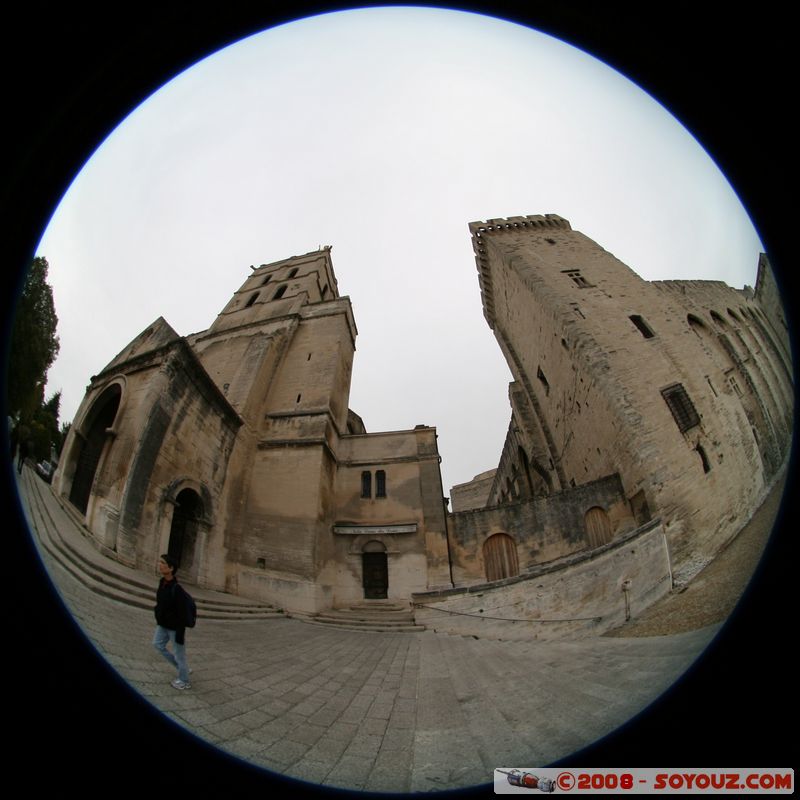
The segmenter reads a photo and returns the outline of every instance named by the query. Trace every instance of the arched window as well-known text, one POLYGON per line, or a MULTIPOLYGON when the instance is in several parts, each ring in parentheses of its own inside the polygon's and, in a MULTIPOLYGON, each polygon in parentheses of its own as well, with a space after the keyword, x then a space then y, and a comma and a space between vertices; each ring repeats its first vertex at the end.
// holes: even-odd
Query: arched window
POLYGON ((245 306, 245 308, 249 308, 250 307, 255 303, 259 295, 259 293, 257 292, 251 296, 248 300, 245 306))
POLYGON ((521 493, 524 498, 529 498, 533 497, 534 493, 533 481, 531 473, 530 462, 523 448, 519 445, 518 450, 518 456, 522 469, 522 489, 521 493))
POLYGON ((494 581, 517 576, 519 572, 518 560, 515 542, 512 537, 504 533, 498 533, 489 537, 484 543, 483 548, 484 568, 487 581, 494 581))
POLYGON ((274 301, 283 297, 286 291, 287 287, 286 285, 281 285, 277 290, 273 298, 274 301))
POLYGON ((384 470, 376 470, 376 497, 386 497, 386 474, 384 470))
POLYGON ((372 494, 372 476, 370 471, 362 471, 361 476, 361 498, 371 498, 372 494))
POLYGON ((706 327, 702 320, 696 316, 692 314, 687 314, 687 321, 690 327, 698 336, 701 335, 701 332, 705 331, 706 327))

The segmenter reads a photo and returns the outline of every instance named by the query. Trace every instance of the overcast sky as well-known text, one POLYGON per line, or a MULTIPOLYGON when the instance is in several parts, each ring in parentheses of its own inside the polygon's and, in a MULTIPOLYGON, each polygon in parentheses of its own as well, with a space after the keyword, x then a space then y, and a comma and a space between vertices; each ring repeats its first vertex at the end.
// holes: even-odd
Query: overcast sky
POLYGON ((265 31, 220 51, 175 78, 128 116, 86 164, 57 208, 36 252, 49 259, 62 352, 50 371, 47 394, 62 390, 62 421, 72 420, 90 378, 160 315, 182 336, 206 329, 255 266, 330 245, 340 293, 351 298, 359 332, 350 403, 371 432, 408 429, 422 423, 437 426, 445 490, 497 465, 510 417, 507 389, 511 376, 484 318, 467 223, 499 216, 557 213, 647 279, 716 279, 737 287, 754 284, 760 243, 748 216, 722 174, 683 126, 633 83, 587 54, 539 32, 496 19, 449 10, 382 8, 322 15, 265 31))

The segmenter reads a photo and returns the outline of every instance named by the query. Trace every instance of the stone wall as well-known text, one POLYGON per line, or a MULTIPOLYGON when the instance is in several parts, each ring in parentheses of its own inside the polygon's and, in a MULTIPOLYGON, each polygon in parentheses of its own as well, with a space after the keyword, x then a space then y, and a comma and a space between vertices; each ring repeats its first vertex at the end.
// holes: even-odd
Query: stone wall
POLYGON ((634 528, 636 524, 623 492, 619 477, 614 474, 572 490, 530 500, 455 513, 450 516, 450 549, 454 585, 461 586, 484 582, 487 578, 483 544, 492 536, 500 532, 513 538, 520 572, 532 569, 536 566, 590 548, 586 527, 586 513, 592 508, 602 508, 608 516, 611 534, 614 538, 634 528))
POLYGON ((150 328, 92 381, 65 447, 60 472, 53 486, 62 499, 68 502, 71 482, 75 479, 83 441, 93 424, 92 420, 112 390, 120 398, 116 412, 105 433, 105 439, 91 483, 92 490, 85 513, 86 526, 103 550, 128 564, 146 568, 156 564, 159 554, 168 550, 170 528, 178 492, 187 487, 202 501, 201 526, 195 533, 188 562, 182 565, 184 577, 207 582, 215 569, 220 582, 220 557, 213 568, 214 553, 222 554, 222 526, 213 524, 225 516, 224 490, 227 472, 241 422, 182 338, 161 339, 153 350, 142 344, 154 336, 150 328))
POLYGON ((334 605, 342 606, 363 600, 361 555, 368 545, 380 545, 387 554, 388 572, 388 599, 407 600, 412 592, 424 590, 447 580, 440 574, 447 571, 446 528, 435 428, 420 426, 413 430, 345 436, 338 443, 335 490, 336 503, 334 525, 320 552, 324 557, 319 581, 333 586, 334 605), (365 497, 365 479, 368 483, 365 497))
POLYGON ((481 508, 487 505, 496 470, 494 469, 482 473, 474 477, 471 481, 451 487, 450 492, 451 510, 454 512, 481 508))
POLYGON ((617 538, 614 542, 595 551, 578 553, 531 570, 523 576, 446 591, 419 593, 413 596, 415 620, 433 630, 454 634, 506 640, 538 639, 543 640, 598 634, 624 623, 628 616, 633 617, 671 590, 671 569, 664 531, 658 519, 617 538))

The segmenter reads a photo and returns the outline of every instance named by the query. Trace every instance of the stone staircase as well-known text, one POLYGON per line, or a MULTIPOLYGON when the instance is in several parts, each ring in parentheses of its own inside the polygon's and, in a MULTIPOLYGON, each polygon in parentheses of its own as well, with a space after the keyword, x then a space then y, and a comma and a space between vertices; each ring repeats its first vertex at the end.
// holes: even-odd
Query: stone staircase
POLYGON ((292 615, 311 624, 332 626, 344 630, 374 632, 385 632, 400 633, 425 631, 425 626, 415 624, 413 612, 409 604, 382 600, 372 600, 346 607, 329 610, 306 616, 292 615))
MULTIPOLYGON (((73 515, 60 505, 49 486, 36 476, 32 469, 24 468, 18 484, 21 500, 34 540, 44 560, 53 559, 85 587, 98 594, 126 605, 153 611, 158 574, 128 567, 102 554, 73 515)), ((184 583, 195 600, 199 619, 234 620, 251 620, 284 616, 283 611, 270 605, 184 583)))
MULTIPOLYGON (((102 553, 99 544, 93 540, 69 507, 62 506, 51 490, 31 469, 25 468, 18 482, 20 497, 35 542, 45 561, 53 559, 85 587, 98 594, 133 607, 153 611, 158 575, 129 567, 102 553)), ((374 600, 310 615, 291 613, 292 617, 311 624, 332 626, 342 630, 369 632, 417 632, 425 630, 425 626, 416 624, 410 604, 381 600, 374 600)), ((234 620, 251 620, 287 616, 283 610, 270 605, 184 583, 197 605, 199 619, 234 620)))

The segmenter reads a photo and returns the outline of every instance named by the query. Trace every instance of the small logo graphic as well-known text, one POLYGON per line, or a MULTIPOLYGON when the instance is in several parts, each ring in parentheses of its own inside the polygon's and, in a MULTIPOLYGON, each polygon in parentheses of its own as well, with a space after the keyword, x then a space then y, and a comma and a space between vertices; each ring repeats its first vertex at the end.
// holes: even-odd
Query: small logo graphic
POLYGON ((570 772, 561 772, 556 779, 556 784, 558 788, 564 791, 570 791, 575 787, 576 783, 575 776, 570 772))
POLYGON ((516 768, 509 771, 503 770, 496 770, 501 773, 505 774, 510 785, 524 788, 537 789, 543 792, 552 793, 555 787, 554 781, 546 777, 540 777, 528 772, 522 772, 516 768))

